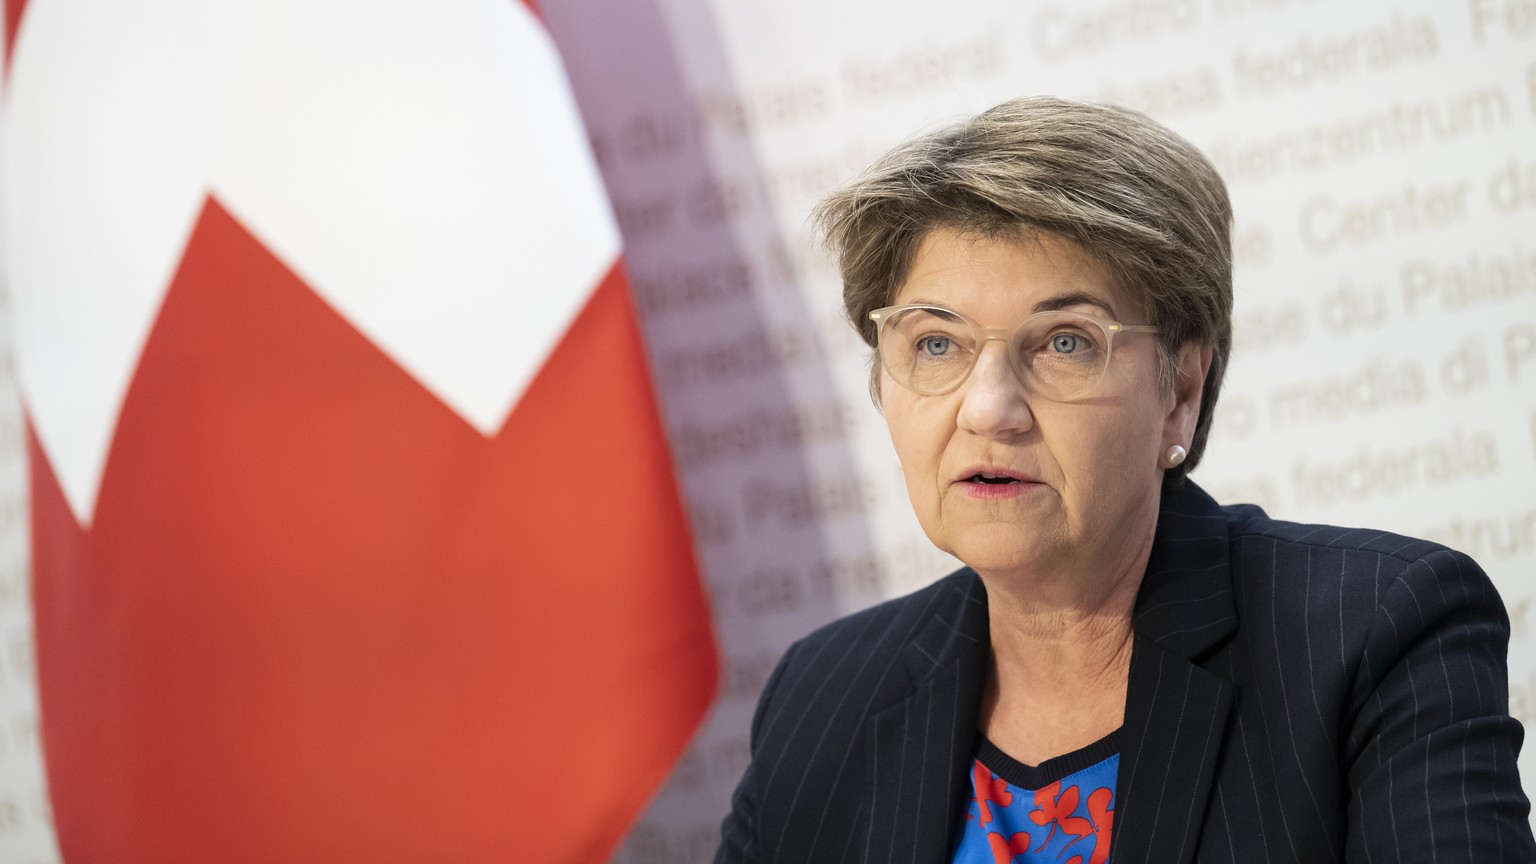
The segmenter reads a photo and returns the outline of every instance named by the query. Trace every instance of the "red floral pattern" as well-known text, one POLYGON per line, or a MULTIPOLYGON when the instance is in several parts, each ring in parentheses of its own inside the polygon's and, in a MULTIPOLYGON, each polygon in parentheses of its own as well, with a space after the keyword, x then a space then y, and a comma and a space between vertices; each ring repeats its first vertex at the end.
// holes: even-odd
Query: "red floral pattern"
POLYGON ((973 796, 967 810, 966 828, 953 860, 972 864, 1107 864, 1114 822, 1114 787, 1118 766, 1118 756, 1111 757, 1034 791, 1017 787, 1000 778, 978 760, 973 763, 972 780, 973 796))
POLYGON ((994 803, 1006 807, 1012 804, 1013 796, 1010 786, 1005 781, 992 775, 987 768, 978 761, 974 763, 973 778, 973 789, 978 807, 980 824, 984 826, 990 823, 994 818, 990 805, 994 803))

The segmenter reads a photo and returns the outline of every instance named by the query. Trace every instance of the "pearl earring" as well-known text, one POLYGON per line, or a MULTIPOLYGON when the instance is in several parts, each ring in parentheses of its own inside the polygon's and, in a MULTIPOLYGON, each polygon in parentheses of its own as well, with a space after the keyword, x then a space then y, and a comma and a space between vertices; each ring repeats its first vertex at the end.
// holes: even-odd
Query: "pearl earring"
POLYGON ((1182 445, 1174 444, 1167 449, 1166 457, 1169 469, 1179 465, 1185 460, 1187 453, 1186 449, 1182 445))

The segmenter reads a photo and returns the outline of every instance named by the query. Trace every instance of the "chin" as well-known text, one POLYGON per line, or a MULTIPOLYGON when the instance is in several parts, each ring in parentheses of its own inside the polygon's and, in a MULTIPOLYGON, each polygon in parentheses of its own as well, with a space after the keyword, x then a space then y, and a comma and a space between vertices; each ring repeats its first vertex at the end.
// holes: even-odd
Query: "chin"
POLYGON ((1032 533, 1022 532, 1015 526, 989 526, 980 530, 972 529, 952 538, 949 545, 940 544, 940 548, 948 552, 970 568, 979 572, 1011 572, 1026 573, 1040 568, 1058 556, 1059 547, 1032 533))

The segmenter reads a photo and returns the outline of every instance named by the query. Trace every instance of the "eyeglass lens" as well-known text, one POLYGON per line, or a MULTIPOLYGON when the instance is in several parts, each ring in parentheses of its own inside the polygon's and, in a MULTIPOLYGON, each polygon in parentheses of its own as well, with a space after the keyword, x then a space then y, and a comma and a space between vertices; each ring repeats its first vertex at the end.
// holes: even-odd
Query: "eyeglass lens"
MULTIPOLYGON (((980 353, 982 339, 974 325, 959 316, 939 309, 915 308, 895 311, 881 320, 879 344, 882 364, 898 383, 918 393, 939 394, 954 388, 966 377, 980 353)), ((1107 364, 1109 338, 1102 326, 1092 319, 1067 312, 1038 313, 1025 321, 1009 340, 1010 359, 1031 391, 1050 399, 1071 399, 1087 394, 1102 377, 1107 364)))

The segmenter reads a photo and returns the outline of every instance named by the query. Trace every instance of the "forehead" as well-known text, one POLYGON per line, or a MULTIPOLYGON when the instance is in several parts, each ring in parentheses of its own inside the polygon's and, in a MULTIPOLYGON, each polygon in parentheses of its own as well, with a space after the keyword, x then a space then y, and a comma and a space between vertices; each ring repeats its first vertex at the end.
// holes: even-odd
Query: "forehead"
POLYGON ((929 232, 918 245, 906 278, 893 299, 894 304, 925 303, 952 308, 972 316, 1016 317, 1047 309, 1096 307, 1118 319, 1133 307, 1099 263, 1075 243, 1052 233, 1032 232, 1000 237, 979 236, 942 228, 929 232))

